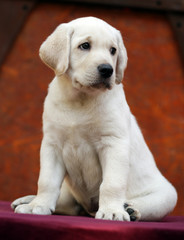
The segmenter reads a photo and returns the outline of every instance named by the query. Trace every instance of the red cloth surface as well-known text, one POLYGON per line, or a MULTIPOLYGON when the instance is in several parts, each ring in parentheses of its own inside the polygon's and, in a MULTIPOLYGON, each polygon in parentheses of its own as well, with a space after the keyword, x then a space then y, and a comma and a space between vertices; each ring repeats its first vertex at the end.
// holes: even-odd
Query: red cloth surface
POLYGON ((138 239, 149 240, 161 240, 165 239, 169 240, 171 239, 176 240, 184 239, 184 216, 174 217, 167 217, 160 222, 123 222, 115 221, 97 220, 93 218, 83 217, 77 217, 56 215, 48 216, 21 214, 15 214, 11 208, 9 202, 0 202, 0 239, 4 240, 9 239, 22 239, 27 240, 40 239, 47 239, 52 240, 56 239, 71 240, 96 240, 100 239, 109 240, 119 240, 123 239, 128 240, 138 239))

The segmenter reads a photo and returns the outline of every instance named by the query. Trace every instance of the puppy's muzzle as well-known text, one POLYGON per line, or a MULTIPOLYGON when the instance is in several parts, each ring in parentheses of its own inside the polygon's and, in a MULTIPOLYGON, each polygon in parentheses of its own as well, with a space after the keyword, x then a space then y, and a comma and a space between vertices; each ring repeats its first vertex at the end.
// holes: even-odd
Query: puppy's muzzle
POLYGON ((102 78, 106 79, 111 77, 113 73, 113 69, 111 65, 109 64, 102 64, 98 66, 98 70, 100 74, 101 78, 102 78))
POLYGON ((94 88, 99 88, 97 89, 101 88, 103 89, 105 88, 110 89, 112 88, 111 84, 111 80, 110 77, 111 77, 113 73, 113 69, 111 65, 109 64, 102 64, 97 67, 99 74, 99 80, 95 82, 95 83, 91 85, 94 88))

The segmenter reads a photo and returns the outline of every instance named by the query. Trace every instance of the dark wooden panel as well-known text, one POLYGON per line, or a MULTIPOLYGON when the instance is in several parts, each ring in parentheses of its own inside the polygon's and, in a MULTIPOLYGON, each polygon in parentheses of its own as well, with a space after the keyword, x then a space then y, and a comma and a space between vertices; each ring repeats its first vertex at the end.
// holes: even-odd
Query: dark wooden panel
POLYGON ((183 62, 183 66, 184 64, 184 13, 169 13, 168 16, 172 25, 174 33, 175 33, 177 41, 178 41, 179 50, 179 54, 181 55, 183 62))
POLYGON ((119 6, 131 7, 138 8, 153 9, 158 10, 183 11, 184 11, 184 0, 58 0, 58 2, 65 2, 88 3, 103 4, 119 6))
POLYGON ((13 1, 7 0, 3 0, 5 1, 0 1, 0 47, 0 65, 1 65, 12 44, 21 28, 24 23, 25 19, 34 5, 35 1, 19 1, 17 0, 13 1))

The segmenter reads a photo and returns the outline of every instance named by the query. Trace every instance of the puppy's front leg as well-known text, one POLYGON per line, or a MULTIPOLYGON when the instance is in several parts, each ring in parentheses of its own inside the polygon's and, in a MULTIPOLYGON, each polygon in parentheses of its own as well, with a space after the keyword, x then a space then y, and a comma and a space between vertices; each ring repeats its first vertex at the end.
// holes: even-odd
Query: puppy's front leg
POLYGON ((124 205, 126 197, 126 191, 127 181, 129 170, 128 144, 117 143, 112 146, 105 146, 100 153, 100 160, 102 168, 103 179, 100 187, 99 200, 99 209, 96 214, 96 218, 101 219, 113 220, 130 221, 130 217, 128 213, 124 209, 124 205))
POLYGON ((61 158, 61 153, 60 155, 59 150, 56 145, 50 143, 46 140, 45 136, 42 142, 40 154, 40 164, 41 162, 40 170, 40 174, 38 184, 38 189, 37 196, 28 204, 23 204, 16 207, 15 212, 20 213, 26 213, 41 214, 48 215, 55 211, 56 203, 60 193, 60 188, 65 175, 65 168, 61 158))

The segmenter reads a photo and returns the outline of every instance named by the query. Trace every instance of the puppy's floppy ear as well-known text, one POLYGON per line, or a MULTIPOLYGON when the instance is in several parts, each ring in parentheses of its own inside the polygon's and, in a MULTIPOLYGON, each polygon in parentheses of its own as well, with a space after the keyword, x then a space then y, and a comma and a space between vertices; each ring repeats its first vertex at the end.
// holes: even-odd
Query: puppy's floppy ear
POLYGON ((118 48, 118 56, 116 70, 116 84, 120 84, 123 78, 125 69, 126 69, 128 57, 127 56, 127 52, 125 47, 123 41, 121 34, 118 30, 117 32, 117 36, 118 46, 119 50, 118 48))
POLYGON ((70 24, 60 24, 55 30, 43 43, 40 48, 39 53, 41 60, 52 69, 54 70, 57 75, 61 75, 67 71, 69 63, 70 45, 70 41, 73 30, 69 25, 70 24))

